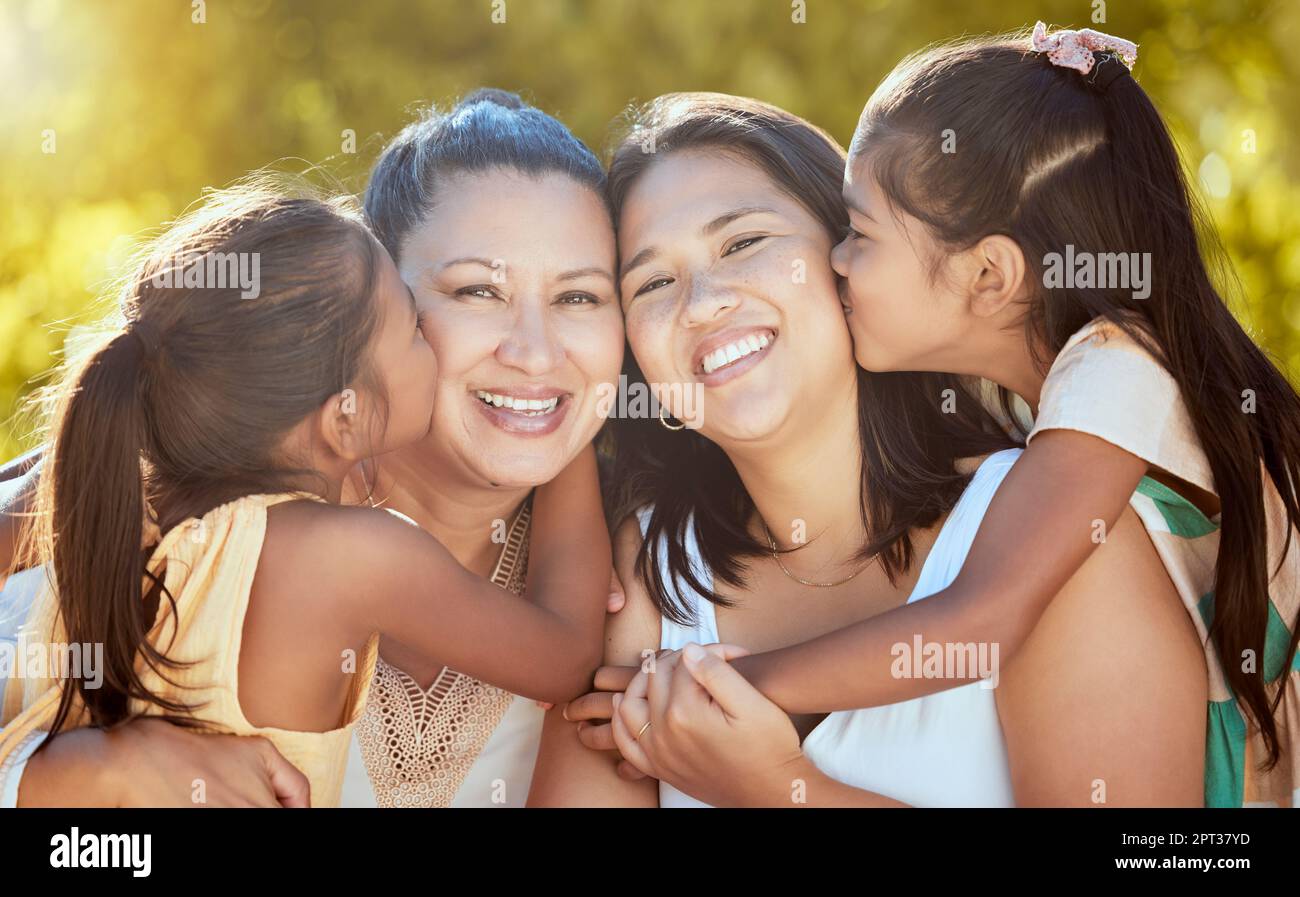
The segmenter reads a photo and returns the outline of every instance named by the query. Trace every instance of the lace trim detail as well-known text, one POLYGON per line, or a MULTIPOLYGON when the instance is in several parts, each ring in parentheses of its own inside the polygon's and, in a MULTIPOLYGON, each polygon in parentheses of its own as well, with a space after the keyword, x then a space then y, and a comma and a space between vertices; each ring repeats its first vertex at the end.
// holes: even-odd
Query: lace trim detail
MULTIPOLYGON (((385 662, 378 658, 367 704, 356 730, 362 755, 379 807, 449 807, 469 770, 514 700, 514 694, 444 667, 427 691, 410 676, 385 662)), ((512 523, 490 581, 517 594, 522 594, 526 576, 530 504, 526 501, 512 523)))

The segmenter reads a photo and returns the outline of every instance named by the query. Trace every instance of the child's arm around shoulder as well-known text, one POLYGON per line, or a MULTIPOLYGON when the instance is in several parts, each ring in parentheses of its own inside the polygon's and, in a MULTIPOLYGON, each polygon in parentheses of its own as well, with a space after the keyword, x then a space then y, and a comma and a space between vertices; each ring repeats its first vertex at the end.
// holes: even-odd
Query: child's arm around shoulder
POLYGON ((1010 470, 991 501, 961 571, 949 587, 926 598, 799 645, 737 659, 732 663, 773 701, 791 713, 824 712, 890 704, 961 686, 979 677, 979 670, 968 670, 965 677, 931 678, 895 676, 895 645, 911 646, 919 633, 923 643, 998 645, 1000 663, 1008 662, 1028 636, 1051 601, 1077 571, 1120 516, 1146 470, 1147 462, 1097 437, 1071 430, 1047 430, 1037 435, 1010 470))
POLYGON ((447 666, 525 697, 554 702, 566 700, 586 690, 600 658, 600 635, 608 593, 610 560, 609 540, 601 509, 593 450, 589 446, 555 481, 538 489, 534 504, 526 601, 465 569, 435 538, 393 515, 360 508, 337 508, 321 528, 312 553, 329 571, 341 610, 360 633, 376 632, 447 666))

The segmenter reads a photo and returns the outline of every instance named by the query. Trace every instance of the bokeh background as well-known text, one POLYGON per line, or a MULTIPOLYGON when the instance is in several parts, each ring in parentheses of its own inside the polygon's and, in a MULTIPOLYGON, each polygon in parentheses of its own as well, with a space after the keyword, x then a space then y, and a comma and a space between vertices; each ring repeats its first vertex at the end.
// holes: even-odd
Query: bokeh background
POLYGON ((1300 4, 1293 0, 1071 0, 795 0, 313 0, 112 0, 0 0, 0 460, 31 445, 27 420, 14 416, 24 395, 49 371, 70 331, 104 309, 96 301, 142 235, 179 213, 203 191, 270 163, 295 171, 314 163, 358 191, 378 150, 423 104, 448 101, 481 84, 517 90, 567 123, 598 152, 605 148, 610 125, 631 102, 675 90, 713 90, 756 96, 810 119, 846 143, 862 105, 877 83, 903 55, 938 39, 1025 27, 1040 18, 1056 26, 1093 27, 1140 43, 1137 75, 1169 120, 1242 280, 1241 320, 1293 375, 1300 370, 1300 155, 1294 129, 1300 120, 1300 4))

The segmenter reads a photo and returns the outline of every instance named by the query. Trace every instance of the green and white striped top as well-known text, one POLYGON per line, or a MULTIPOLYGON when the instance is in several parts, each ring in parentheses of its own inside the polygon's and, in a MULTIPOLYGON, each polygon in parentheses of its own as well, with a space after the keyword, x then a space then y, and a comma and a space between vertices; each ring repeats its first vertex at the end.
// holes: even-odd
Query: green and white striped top
MULTIPOLYGON (((1206 806, 1300 806, 1300 656, 1286 656, 1300 601, 1300 547, 1292 543, 1279 570, 1283 550, 1298 537, 1288 525, 1279 494, 1260 465, 1265 487, 1269 569, 1278 571, 1269 584, 1269 610, 1263 658, 1242 658, 1228 662, 1260 662, 1273 696, 1287 676, 1291 682, 1275 717, 1284 752, 1280 762, 1268 772, 1259 769, 1264 753, 1262 737, 1240 707, 1223 674, 1222 661, 1208 635, 1214 619, 1214 581, 1221 525, 1172 489, 1148 477, 1142 480, 1132 500, 1205 646, 1209 680, 1205 797, 1206 806)), ((1210 470, 1177 385, 1166 369, 1118 326, 1099 317, 1067 341, 1048 373, 1040 399, 1039 413, 1028 439, 1047 429, 1072 429, 1102 438, 1193 485, 1217 496, 1210 470)))

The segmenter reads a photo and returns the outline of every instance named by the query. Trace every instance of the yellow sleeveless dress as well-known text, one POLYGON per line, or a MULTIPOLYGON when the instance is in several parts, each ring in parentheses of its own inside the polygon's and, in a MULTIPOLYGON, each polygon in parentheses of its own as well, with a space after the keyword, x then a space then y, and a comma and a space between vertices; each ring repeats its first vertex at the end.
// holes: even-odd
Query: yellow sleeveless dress
MULTIPOLYGON (((136 665, 143 683, 152 693, 196 706, 194 716, 215 730, 236 735, 265 737, 310 780, 312 806, 338 805, 352 730, 364 710, 378 655, 379 634, 372 634, 359 658, 340 657, 341 668, 353 677, 340 727, 322 733, 253 726, 244 716, 238 697, 238 668, 245 615, 265 535, 268 508, 285 501, 322 499, 304 492, 246 496, 177 525, 158 541, 156 529, 145 534, 145 544, 158 543, 147 566, 155 574, 165 563, 164 584, 175 600, 175 614, 165 597, 159 602, 158 617, 149 639, 173 660, 193 663, 190 667, 164 668, 169 683, 140 659, 136 665)), ((51 676, 9 680, 0 709, 0 765, 36 732, 47 728, 53 719, 60 699, 60 680, 51 676)), ((57 598, 47 582, 20 637, 20 644, 64 645, 67 641, 57 616, 57 598)), ((133 699, 131 710, 140 715, 157 715, 158 708, 133 699)), ((88 721, 83 708, 75 704, 69 726, 85 725, 88 721)))

